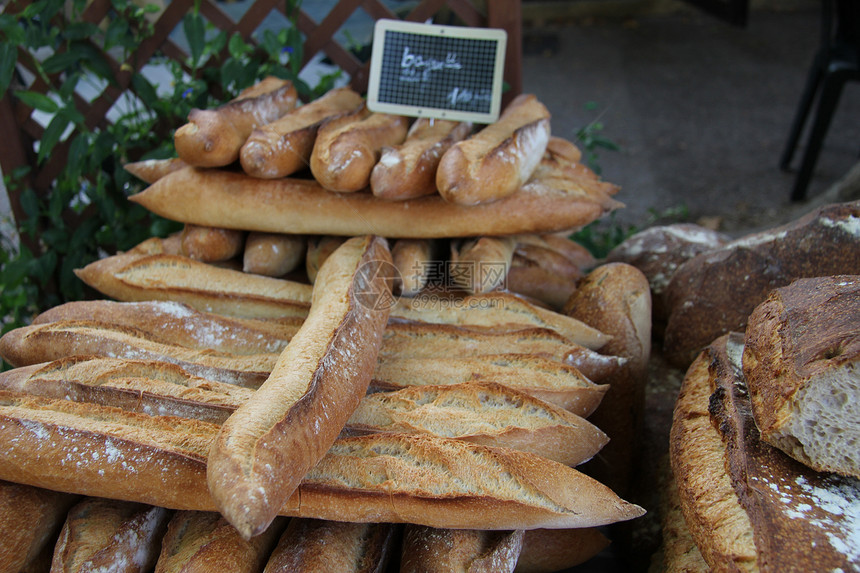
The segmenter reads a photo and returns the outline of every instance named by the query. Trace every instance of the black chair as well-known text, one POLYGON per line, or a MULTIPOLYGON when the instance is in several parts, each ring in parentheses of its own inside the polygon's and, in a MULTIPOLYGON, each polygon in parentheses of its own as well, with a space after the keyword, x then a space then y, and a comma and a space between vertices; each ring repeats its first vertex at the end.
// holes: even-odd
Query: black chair
POLYGON ((855 80, 860 81, 860 2, 856 0, 822 0, 821 45, 813 61, 780 163, 781 169, 788 170, 808 115, 817 96, 818 100, 813 121, 801 163, 795 181, 791 196, 792 201, 800 201, 804 199, 826 134, 839 101, 844 85, 849 81, 855 80))

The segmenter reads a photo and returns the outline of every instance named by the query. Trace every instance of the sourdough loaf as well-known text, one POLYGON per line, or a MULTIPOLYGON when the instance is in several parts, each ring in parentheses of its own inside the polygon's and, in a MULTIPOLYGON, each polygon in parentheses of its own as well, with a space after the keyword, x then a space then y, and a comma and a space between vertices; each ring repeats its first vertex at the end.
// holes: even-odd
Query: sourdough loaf
POLYGON ((745 337, 743 366, 755 418, 762 440, 780 449, 795 459, 819 471, 827 471, 860 478, 860 330, 860 275, 838 275, 797 280, 789 285, 775 290, 751 314, 745 337))
POLYGON ((727 331, 744 331, 750 313, 775 288, 787 285, 798 278, 839 274, 860 274, 860 258, 857 254, 860 243, 860 201, 824 206, 788 224, 732 241, 721 248, 697 255, 678 268, 669 284, 667 291, 668 316, 663 345, 665 355, 676 366, 686 366, 699 350, 727 331))

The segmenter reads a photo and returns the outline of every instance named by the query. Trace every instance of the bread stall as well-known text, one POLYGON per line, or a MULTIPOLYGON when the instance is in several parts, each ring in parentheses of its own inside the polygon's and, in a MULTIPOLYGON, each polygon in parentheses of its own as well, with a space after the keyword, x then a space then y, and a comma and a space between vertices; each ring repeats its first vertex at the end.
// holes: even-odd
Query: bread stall
MULTIPOLYGON (((658 317, 652 314, 653 272, 620 250, 600 261, 570 239, 570 233, 622 207, 623 193, 586 167, 576 144, 552 132, 552 110, 518 87, 510 56, 505 72, 512 85, 496 118, 484 124, 374 112, 362 93, 369 71, 361 66, 350 69, 352 82, 301 100, 292 81, 266 75, 221 105, 191 111, 174 132, 175 156, 122 163, 143 184, 126 200, 180 227, 73 269, 90 296, 40 309, 31 322, 0 337, 0 356, 13 368, 1 373, 0 474, 4 511, 2 561, 11 570, 128 570, 557 571, 582 566, 614 545, 622 554, 638 524, 663 512, 645 503, 638 453, 654 325, 659 324, 664 353, 683 371, 701 346, 746 323, 672 316, 714 306, 702 285, 728 280, 693 267, 701 256, 768 248, 770 236, 781 246, 805 245, 815 224, 822 244, 834 246, 814 273, 856 274, 857 205, 837 206, 770 234, 683 251, 666 292, 697 292, 703 302, 669 294, 658 317), (716 328, 699 338, 672 329, 700 323, 716 328)), ((469 21, 482 13, 467 3, 421 3, 407 18, 420 21, 445 4, 469 25, 504 28, 516 46, 515 3, 488 3, 487 21, 469 21)), ((856 555, 837 548, 856 538, 852 481, 837 481, 848 502, 840 527, 813 532, 838 550, 832 566, 856 567, 856 555)), ((336 24, 328 18, 315 28, 303 14, 307 46, 323 46, 336 24)), ((689 530, 709 566, 725 558, 706 549, 707 525, 689 530)), ((759 296, 813 271, 791 268, 755 293, 759 296)), ((851 337, 842 333, 827 359, 849 355, 851 337)), ((353 3, 339 2, 329 18, 345 17, 353 3)), ((379 3, 368 3, 375 18, 392 17, 379 3)), ((776 533, 756 528, 756 547, 776 533)), ((689 368, 688 379, 704 369, 701 356, 689 368)), ((691 504, 680 499, 686 521, 693 523, 691 504)), ((161 16, 175 17, 181 3, 173 3, 161 16)), ((847 276, 828 289, 854 284, 847 276)))

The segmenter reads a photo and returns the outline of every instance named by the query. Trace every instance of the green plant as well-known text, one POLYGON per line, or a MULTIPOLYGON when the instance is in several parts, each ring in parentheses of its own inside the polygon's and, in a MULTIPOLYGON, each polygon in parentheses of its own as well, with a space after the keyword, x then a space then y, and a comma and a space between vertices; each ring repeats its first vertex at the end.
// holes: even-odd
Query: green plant
POLYGON ((37 146, 36 167, 42 167, 56 154, 67 154, 61 169, 48 188, 38 192, 30 185, 34 175, 28 167, 4 174, 6 189, 18 195, 25 215, 16 222, 22 242, 19 246, 4 238, 0 263, 2 332, 27 323, 35 312, 88 294, 73 271, 106 254, 129 248, 150 236, 164 236, 180 226, 153 215, 126 199, 144 186, 121 167, 130 161, 174 156, 173 131, 184 122, 190 109, 217 106, 263 77, 273 75, 293 81, 303 99, 312 99, 330 88, 339 74, 326 75, 316 87, 299 80, 303 42, 295 22, 299 2, 287 1, 287 13, 294 26, 263 33, 255 41, 214 29, 195 9, 186 14, 181 25, 190 55, 183 63, 159 54, 146 64, 164 69, 170 80, 155 85, 142 71, 134 51, 154 32, 148 15, 157 8, 139 5, 129 0, 110 0, 111 13, 102 24, 87 22, 83 16, 88 0, 38 0, 9 5, 0 16, 0 93, 48 118, 37 146), (117 73, 130 73, 132 94, 110 122, 88 122, 82 110, 81 88, 117 87, 117 73), (118 72, 110 65, 105 52, 121 64, 118 72))
MULTIPOLYGON (((590 167, 596 174, 601 174, 601 168, 599 162, 599 150, 615 151, 619 151, 620 147, 610 139, 602 135, 604 125, 598 118, 578 130, 576 134, 576 141, 583 150, 583 156, 584 163, 590 167)), ((595 110, 598 105, 594 102, 588 102, 584 105, 586 110, 595 110)))

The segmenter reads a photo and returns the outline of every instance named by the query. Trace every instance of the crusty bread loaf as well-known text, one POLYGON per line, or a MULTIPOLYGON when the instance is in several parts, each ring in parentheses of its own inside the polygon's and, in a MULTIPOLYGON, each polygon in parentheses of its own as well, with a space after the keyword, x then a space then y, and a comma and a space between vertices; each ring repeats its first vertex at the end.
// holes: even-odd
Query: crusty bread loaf
POLYGON ((860 480, 816 472, 760 440, 742 370, 743 334, 735 333, 720 338, 709 347, 710 356, 709 377, 712 392, 708 408, 713 426, 720 431, 725 452, 724 463, 738 499, 750 518, 759 565, 776 570, 825 571, 857 569, 860 565, 860 553, 855 542, 860 534, 860 480))
POLYGON ((522 237, 517 237, 517 242, 505 282, 506 288, 511 291, 539 300, 554 309, 560 310, 573 293, 578 282, 584 274, 578 263, 552 247, 544 240, 542 245, 535 242, 522 242, 522 237))
POLYGON ((660 514, 661 532, 661 545, 658 551, 652 555, 652 566, 650 570, 660 570, 666 573, 706 573, 711 570, 702 557, 701 553, 692 537, 683 513, 677 485, 670 469, 661 487, 660 514))
POLYGON ((508 198, 468 208, 449 203, 437 195, 402 201, 386 201, 367 193, 344 194, 327 191, 316 181, 292 178, 262 180, 226 170, 209 170, 185 168, 164 177, 129 199, 162 216, 179 222, 257 231, 351 236, 373 233, 390 238, 432 238, 564 231, 585 225, 621 206, 605 192, 607 184, 593 180, 567 184, 561 179, 530 182, 508 198))
POLYGON ((623 263, 607 263, 591 271, 580 283, 565 307, 565 312, 601 331, 609 334, 613 337, 601 350, 607 354, 621 356, 627 359, 620 372, 606 381, 610 384, 604 401, 594 414, 593 422, 610 436, 610 444, 592 461, 589 470, 603 482, 609 484, 617 491, 627 491, 630 485, 632 469, 640 435, 651 346, 651 297, 647 279, 638 269, 623 263))
POLYGON ((243 539, 233 527, 216 512, 187 511, 174 512, 169 522, 163 540, 154 573, 207 573, 215 570, 239 573, 261 573, 281 533, 287 525, 287 518, 278 518, 266 532, 249 540, 243 539))
POLYGON ((504 531, 467 530, 461 529, 442 529, 409 524, 404 527, 400 569, 401 573, 445 573, 454 571, 468 573, 513 573, 522 546, 524 533, 522 530, 504 531))
POLYGON ((402 144, 383 148, 379 160, 372 170, 370 182, 371 191, 377 197, 390 200, 403 200, 437 193, 436 182, 436 173, 441 157, 452 145, 468 136, 472 129, 471 123, 429 118, 417 118, 409 129, 406 139, 402 144))
POLYGON ((609 341, 611 337, 575 318, 537 306, 513 294, 502 292, 494 292, 461 297, 456 295, 448 296, 441 294, 437 296, 417 297, 410 299, 401 298, 391 310, 391 318, 437 324, 447 324, 503 330, 518 329, 530 327, 550 328, 570 341, 594 350, 599 350, 609 341))
POLYGON ((84 300, 65 303, 48 309, 33 318, 32 325, 64 321, 89 321, 109 326, 127 327, 146 334, 146 338, 159 340, 187 348, 210 349, 220 352, 242 355, 280 352, 301 326, 303 318, 288 318, 272 320, 241 319, 197 310, 183 303, 167 301, 120 302, 109 300, 84 300))
POLYGON ((436 186, 446 201, 461 205, 473 205, 498 199, 514 194, 529 178, 544 154, 550 135, 550 113, 532 94, 523 94, 516 97, 505 109, 498 120, 467 139, 455 144, 442 155, 436 174, 436 186))
POLYGON ((584 563, 594 557, 610 545, 610 540, 597 528, 578 528, 574 529, 534 529, 525 531, 522 548, 514 573, 551 573, 567 569, 584 563))
POLYGON ((204 262, 219 262, 228 260, 237 256, 244 247, 245 235, 244 231, 213 227, 205 227, 186 223, 180 236, 180 254, 187 257, 204 262))
POLYGON ((428 281, 435 274, 437 261, 433 261, 434 246, 432 241, 428 239, 398 239, 392 247, 392 262, 397 271, 395 277, 394 292, 401 296, 412 297, 419 293, 426 285, 428 281))
POLYGON ((311 519, 293 518, 279 541, 266 566, 264 573, 286 573, 304 571, 335 571, 345 573, 384 573, 394 550, 396 528, 391 524, 353 523, 311 519))
POLYGON ((182 255, 181 248, 181 231, 170 234, 166 238, 155 237, 151 237, 142 241, 124 253, 131 255, 152 255, 159 254, 182 255))
POLYGON ((712 426, 708 410, 708 404, 711 393, 708 370, 710 358, 707 352, 703 352, 694 361, 686 372, 675 408, 670 438, 670 452, 672 468, 679 492, 681 508, 691 535, 709 567, 732 567, 741 571, 755 570, 757 557, 751 524, 735 493, 725 465, 725 450, 718 431, 712 426))
POLYGON ((313 300, 308 317, 279 357, 269 376, 259 389, 226 420, 210 452, 207 473, 209 488, 221 513, 247 539, 264 531, 275 517, 283 504, 295 491, 306 472, 323 457, 366 392, 372 375, 388 315, 388 307, 372 297, 390 297, 390 281, 386 281, 386 263, 391 268, 390 255, 385 239, 366 235, 348 240, 325 261, 315 283, 313 300))
POLYGON ((494 382, 466 382, 438 386, 408 387, 398 391, 368 394, 361 402, 347 423, 347 429, 354 432, 379 432, 424 433, 461 439, 484 445, 510 448, 530 452, 574 467, 594 456, 609 440, 602 431, 581 417, 556 406, 494 382))
POLYGON ((248 400, 253 390, 193 376, 179 366, 160 361, 132 360, 86 356, 73 356, 47 363, 17 368, 0 373, 0 389, 38 396, 104 405, 151 415, 165 415, 196 419, 216 424, 222 424, 235 409, 248 400))
POLYGON ((373 375, 373 386, 381 388, 401 388, 411 386, 454 384, 471 380, 486 380, 500 383, 565 409, 579 416, 587 417, 598 407, 609 386, 596 384, 586 378, 575 367, 538 356, 518 354, 502 354, 498 355, 481 355, 468 358, 415 358, 381 357, 373 375))
POLYGON ((95 261, 74 272, 80 279, 106 296, 125 302, 152 300, 166 300, 186 303, 197 309, 232 316, 256 318, 263 317, 306 316, 310 303, 312 286, 302 283, 248 274, 207 264, 184 257, 172 255, 148 255, 118 254, 95 261))
POLYGON ((51 572, 63 573, 108 570, 120 573, 141 573, 152 570, 158 557, 161 540, 171 514, 167 509, 142 504, 90 497, 81 501, 71 508, 58 538, 51 565, 51 572))
POLYGON ((510 268, 516 242, 514 237, 479 237, 459 243, 452 243, 448 274, 451 286, 471 294, 490 292, 504 285, 507 274, 510 268))
POLYGON ((185 162, 178 158, 171 158, 169 159, 153 159, 127 163, 123 166, 125 170, 146 183, 151 184, 167 174, 187 166, 185 162))
POLYGON ((11 573, 35 573, 48 570, 54 545, 61 527, 65 521, 68 509, 79 500, 77 496, 30 486, 0 481, 0 565, 0 571, 11 573))
POLYGON ((175 131, 174 142, 179 158, 189 165, 204 167, 217 167, 229 165, 238 159, 241 147, 254 128, 274 120, 296 106, 297 91, 291 82, 270 76, 241 92, 235 99, 214 109, 208 110, 192 109, 188 116, 188 122, 175 131))
POLYGON ((334 88, 319 98, 286 113, 278 119, 258 127, 250 134, 240 150, 240 161, 244 172, 253 177, 272 179, 287 176, 308 167, 319 127, 323 123, 330 118, 353 111, 363 105, 363 100, 360 94, 348 87, 334 88))
POLYGON ((789 285, 775 290, 751 314, 745 336, 743 366, 755 418, 762 440, 780 449, 795 459, 814 469, 860 478, 860 458, 857 454, 857 445, 860 441, 860 308, 860 275, 838 275, 797 280, 789 285))
POLYGON ((309 238, 307 247, 307 251, 305 261, 305 270, 309 281, 313 284, 322 265, 329 256, 340 246, 346 241, 346 237, 334 236, 319 236, 309 238))
POLYGON ((277 353, 268 353, 237 355, 213 350, 188 348, 149 337, 146 333, 134 329, 87 321, 60 321, 51 323, 27 326, 12 330, 0 338, 0 356, 14 366, 25 366, 72 356, 107 356, 166 361, 180 366, 192 374, 215 381, 256 389, 267 378, 277 359, 277 353))
POLYGON ((310 167, 314 177, 324 189, 339 192, 356 192, 369 186, 372 171, 379 158, 382 148, 399 144, 405 139, 409 125, 409 119, 403 116, 379 113, 370 113, 364 106, 359 111, 331 119, 320 126, 310 159, 310 167))
POLYGON ((298 268, 304 259, 306 251, 306 237, 299 235, 292 235, 277 233, 250 232, 246 237, 243 254, 243 272, 273 277, 281 277, 298 268))
POLYGON ((686 366, 699 350, 727 331, 743 331, 754 308, 775 288, 787 285, 799 278, 840 274, 860 274, 860 259, 857 255, 860 238, 856 222, 860 216, 860 200, 850 203, 826 205, 788 224, 737 239, 718 249, 703 253, 682 264, 674 274, 667 291, 669 310, 663 345, 665 356, 676 366, 686 366))
POLYGON ((548 249, 565 258, 583 273, 597 266, 597 261, 593 254, 585 247, 570 238, 566 232, 559 234, 525 234, 517 235, 517 248, 532 246, 548 249))
MULTIPOLYGON (((620 499, 609 488, 567 466, 530 454, 438 437, 376 434, 340 440, 305 477, 300 488, 280 510, 283 515, 364 522, 408 522, 443 528, 504 529, 591 527, 638 517, 645 511, 620 499), (381 482, 375 477, 383 470, 388 478, 381 482)), ((142 415, 102 406, 0 392, 0 442, 7 444, 7 453, 0 458, 0 479, 56 490, 142 502, 174 509, 212 511, 215 507, 205 482, 207 454, 219 428, 215 425, 188 419, 142 415)))
POLYGON ((728 235, 691 223, 677 223, 668 225, 653 226, 636 233, 611 250, 606 257, 606 262, 622 262, 637 267, 648 279, 652 294, 653 316, 661 331, 665 324, 668 314, 666 299, 666 289, 678 266, 697 255, 723 247, 731 240, 728 235))

